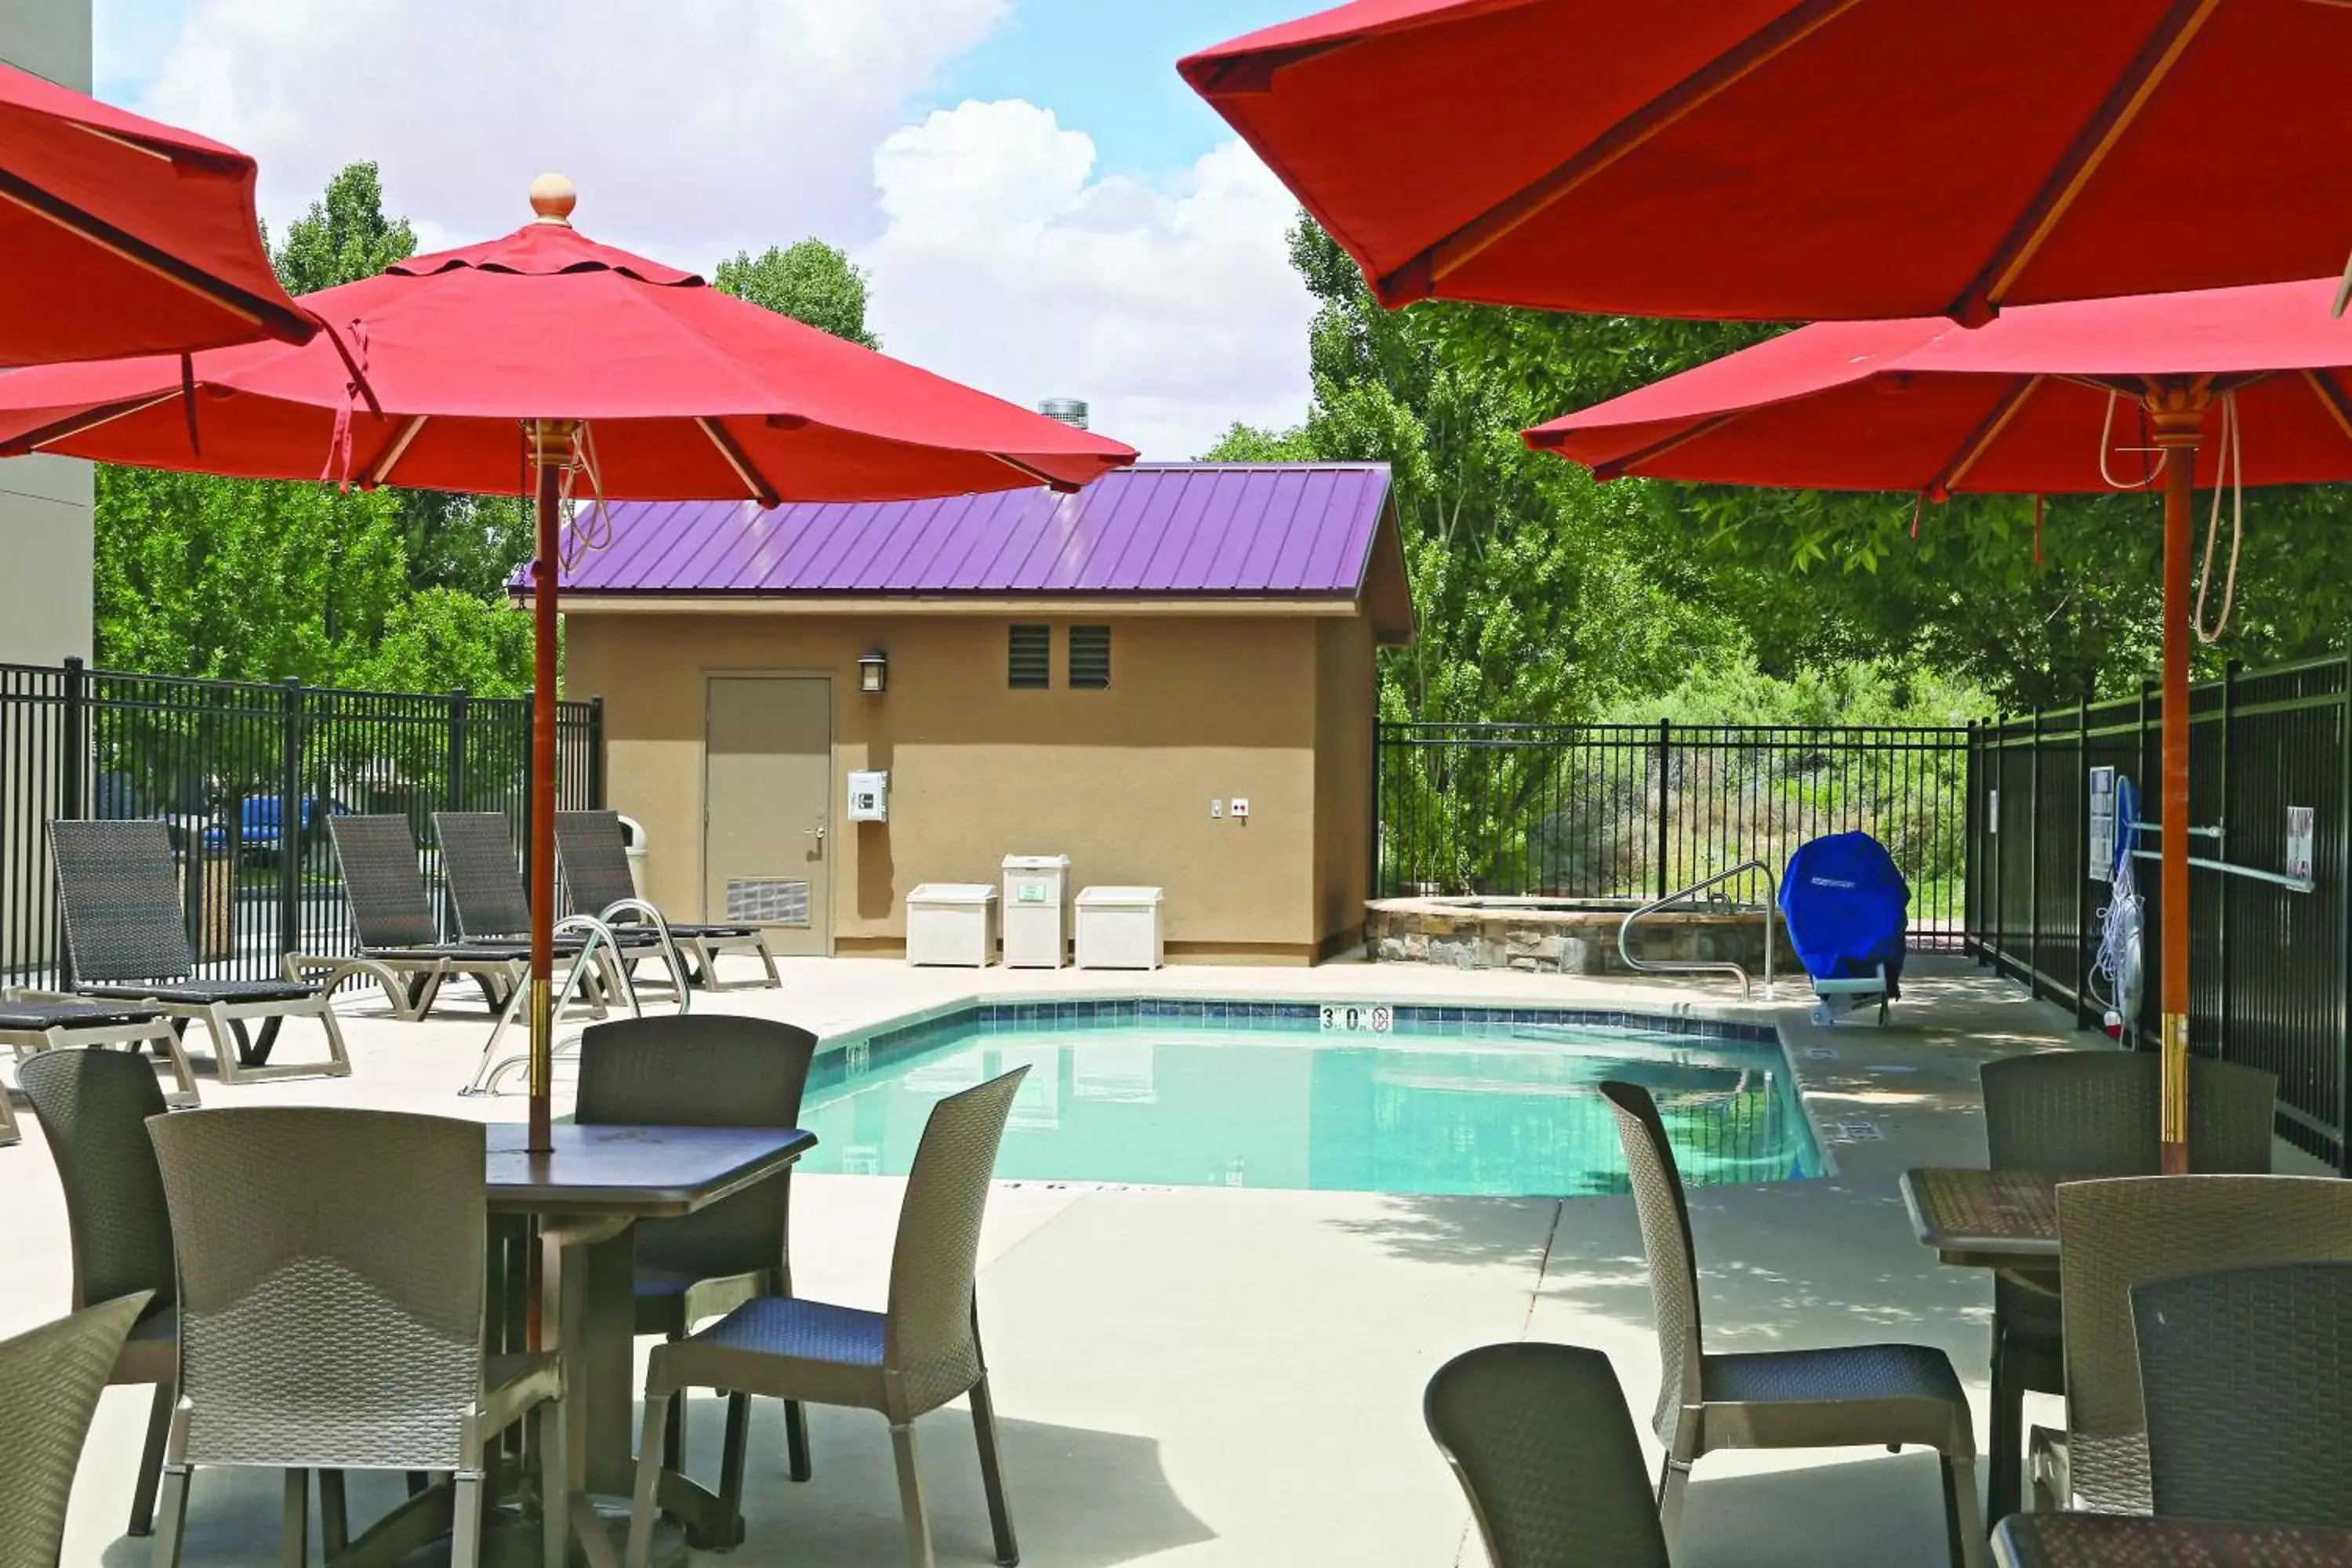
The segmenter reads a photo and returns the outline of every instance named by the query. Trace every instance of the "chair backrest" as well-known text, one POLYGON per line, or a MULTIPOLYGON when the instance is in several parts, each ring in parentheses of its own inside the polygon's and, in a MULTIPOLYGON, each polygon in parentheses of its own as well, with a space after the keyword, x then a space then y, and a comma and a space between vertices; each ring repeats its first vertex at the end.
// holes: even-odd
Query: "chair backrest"
MULTIPOLYGON (((2089 1176, 2155 1175, 2159 1170, 2160 1058, 2154 1053, 2099 1049, 2036 1053, 1991 1061, 1980 1068, 1990 1163, 1995 1170, 2043 1170, 2089 1176)), ((2277 1078, 2263 1069, 2196 1057, 2190 1060, 2189 1169, 2197 1173, 2266 1173, 2272 1170, 2277 1078)))
POLYGON ((894 1246, 887 1308, 884 1372, 903 1408, 893 1415, 909 1417, 960 1394, 974 1382, 981 1367, 972 1329, 972 1296, 980 1236, 994 1163, 1015 1095, 1029 1069, 1026 1065, 940 1100, 932 1109, 912 1163, 894 1246))
MULTIPOLYGON (((783 1022, 740 1016, 699 1014, 620 1020, 589 1026, 582 1035, 575 1118, 580 1124, 797 1128, 816 1036, 783 1022)), ((636 1257, 648 1266, 708 1279, 779 1268, 785 1256, 791 1173, 787 1171, 682 1218, 641 1221, 635 1226, 636 1257)))
POLYGON ((618 812, 607 810, 557 812, 555 827, 561 872, 573 910, 597 915, 617 901, 636 897, 627 861, 625 838, 618 812))
POLYGON ((178 1248, 182 1387, 190 1461, 290 1468, 461 1468, 474 1461, 463 1449, 464 1417, 479 1396, 483 1320, 486 1140, 481 1123, 393 1112, 307 1108, 255 1108, 181 1112, 151 1122, 178 1248))
POLYGON ((1467 1494, 1492 1568, 1670 1568, 1667 1550, 1651 1490, 1645 1458, 1612 1365, 1600 1351, 1557 1344, 1517 1342, 1483 1346, 1454 1357, 1432 1376, 1423 1399, 1426 1427, 1467 1494))
POLYGON ((459 930, 468 938, 515 937, 530 930, 530 911, 507 817, 499 812, 436 812, 433 819, 442 851, 442 865, 459 930))
POLYGON ((82 981, 176 980, 194 973, 194 959, 186 931, 169 828, 158 820, 52 820, 47 826, 68 953, 74 976, 82 981))
POLYGON ((1662 1363, 1662 1379, 1653 1424, 1662 1441, 1669 1440, 1681 1406, 1702 1400, 1700 1371, 1700 1318, 1695 1259, 1685 1195, 1672 1148, 1652 1096, 1639 1085, 1612 1080, 1599 1086, 1614 1116, 1626 1161, 1642 1231, 1662 1363))
POLYGON ((2181 1276, 2137 1286, 2132 1297, 2155 1510, 2158 1515, 2352 1529, 2352 1262, 2295 1262, 2181 1276))
POLYGON ((402 815, 332 816, 328 820, 343 888, 360 945, 373 950, 430 946, 439 942, 430 893, 423 874, 408 819, 402 815))
POLYGON ((167 1110, 152 1068, 143 1055, 94 1047, 53 1049, 38 1053, 19 1065, 19 1079, 56 1163, 66 1203, 74 1268, 74 1305, 78 1308, 142 1291, 152 1294, 153 1307, 169 1306, 176 1295, 171 1218, 146 1122, 167 1110))
POLYGON ((72 1485, 96 1405, 129 1331, 149 1304, 144 1294, 135 1294, 94 1306, 0 1343, 0 1568, 56 1568, 72 1485))
POLYGON ((2352 1183, 2334 1178, 2236 1174, 2122 1178, 2061 1184, 2056 1194, 2063 1267, 2061 1310, 2065 1352, 2070 1468, 2077 1493, 2102 1510, 2145 1510, 2148 1495, 2146 1428, 2129 1293, 2138 1284, 2181 1273, 2297 1259, 2352 1259, 2352 1183))

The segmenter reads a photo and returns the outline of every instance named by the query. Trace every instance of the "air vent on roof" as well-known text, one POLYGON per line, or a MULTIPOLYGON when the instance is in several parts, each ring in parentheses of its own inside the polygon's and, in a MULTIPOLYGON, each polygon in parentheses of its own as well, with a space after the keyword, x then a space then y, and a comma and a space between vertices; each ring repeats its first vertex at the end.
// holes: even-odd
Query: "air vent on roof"
POLYGON ((1051 627, 1045 625, 1014 624, 1009 629, 1008 684, 1012 689, 1045 689, 1050 687, 1051 648, 1051 627))
POLYGON ((1039 403, 1038 411, 1044 416, 1082 430, 1088 428, 1089 405, 1086 400, 1071 398, 1050 398, 1039 403))
POLYGON ((1069 632, 1069 688, 1080 689, 1105 689, 1110 686, 1110 627, 1107 626, 1073 626, 1069 632))

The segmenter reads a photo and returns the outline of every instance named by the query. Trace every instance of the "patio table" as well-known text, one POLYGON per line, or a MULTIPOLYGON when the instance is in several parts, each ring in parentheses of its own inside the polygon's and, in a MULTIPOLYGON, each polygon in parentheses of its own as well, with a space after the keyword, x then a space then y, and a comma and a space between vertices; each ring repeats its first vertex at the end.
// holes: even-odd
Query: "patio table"
MULTIPOLYGON (((492 1214, 532 1215, 540 1222, 545 1299, 558 1304, 545 1318, 545 1343, 564 1354, 566 1432, 573 1489, 616 1500, 610 1511, 624 1517, 636 1475, 633 1446, 635 1300, 634 1223, 694 1213, 785 1170, 817 1142, 806 1131, 717 1127, 554 1126, 550 1153, 526 1153, 527 1129, 520 1124, 494 1124, 488 1129, 488 1206, 492 1214)), ((674 1472, 663 1477, 662 1507, 686 1522, 693 1540, 723 1548, 740 1540, 740 1517, 723 1517, 716 1497, 674 1472)), ((583 1542, 592 1562, 609 1562, 616 1556, 609 1541, 583 1542)))
POLYGON ((2059 1512, 2016 1515, 2004 1521, 1993 1535, 1995 1560, 2000 1568, 2352 1568, 2352 1531, 2059 1512))

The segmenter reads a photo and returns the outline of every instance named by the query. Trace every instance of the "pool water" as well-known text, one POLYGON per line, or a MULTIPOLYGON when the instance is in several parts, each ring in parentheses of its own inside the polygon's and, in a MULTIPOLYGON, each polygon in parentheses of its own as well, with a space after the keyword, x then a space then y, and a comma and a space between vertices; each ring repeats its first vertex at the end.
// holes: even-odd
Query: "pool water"
POLYGON ((934 1100, 1000 1073, 1028 1066, 996 1167, 997 1177, 1129 1184, 1216 1185, 1441 1194, 1579 1195, 1626 1191, 1628 1181, 1613 1121, 1595 1086, 1613 1077, 1641 1083, 1656 1097, 1686 1184, 1753 1183, 1817 1175, 1822 1164, 1777 1044, 1614 1026, 1531 1024, 1500 1009, 1421 1025, 1401 1015, 1392 1034, 1318 1034, 1311 1007, 1277 1018, 1055 1017, 1048 1006, 980 1010, 931 1025, 919 1040, 855 1042, 832 1063, 821 1057, 803 1122, 820 1140, 801 1168, 819 1172, 904 1174, 934 1100))

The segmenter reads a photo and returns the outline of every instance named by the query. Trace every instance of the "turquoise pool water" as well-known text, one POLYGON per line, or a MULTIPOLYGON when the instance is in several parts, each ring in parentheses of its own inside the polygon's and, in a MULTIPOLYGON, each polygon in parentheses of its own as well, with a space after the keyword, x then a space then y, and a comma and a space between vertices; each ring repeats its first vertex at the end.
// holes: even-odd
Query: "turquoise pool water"
POLYGON ((819 1058, 804 1122, 821 1140, 802 1168, 821 1172, 904 1174, 935 1100, 1022 1064, 1029 1068, 996 1168, 999 1178, 1434 1194, 1575 1195, 1625 1191, 1626 1177, 1613 1122, 1594 1086, 1611 1077, 1637 1080, 1656 1095, 1687 1184, 1776 1181, 1818 1174, 1822 1166, 1778 1044, 1759 1036, 1670 1032, 1647 1020, 1546 1010, 1396 1008, 1387 1034, 1326 1032, 1318 1009, 1295 1005, 1150 1002, 1024 1005, 976 1008, 861 1040, 819 1058))

